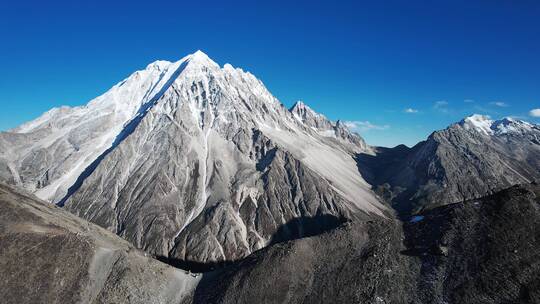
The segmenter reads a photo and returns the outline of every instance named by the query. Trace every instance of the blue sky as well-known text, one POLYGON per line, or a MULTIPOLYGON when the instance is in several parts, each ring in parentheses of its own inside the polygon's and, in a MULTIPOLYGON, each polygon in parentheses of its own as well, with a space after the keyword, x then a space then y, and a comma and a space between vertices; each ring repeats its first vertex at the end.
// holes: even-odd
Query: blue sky
POLYGON ((84 104, 136 70, 157 59, 176 60, 200 48, 221 65, 227 62, 250 71, 262 80, 274 95, 288 106, 300 99, 330 118, 350 121, 370 144, 392 146, 401 143, 412 145, 432 132, 473 113, 487 114, 493 117, 515 116, 540 124, 540 118, 531 116, 530 110, 540 107, 540 1, 324 1, 269 1, 265 4, 248 1, 189 1, 184 3, 154 0, 150 2, 90 1, 21 1, 0 3, 0 104, 0 130, 6 130, 34 118, 54 106, 84 104))

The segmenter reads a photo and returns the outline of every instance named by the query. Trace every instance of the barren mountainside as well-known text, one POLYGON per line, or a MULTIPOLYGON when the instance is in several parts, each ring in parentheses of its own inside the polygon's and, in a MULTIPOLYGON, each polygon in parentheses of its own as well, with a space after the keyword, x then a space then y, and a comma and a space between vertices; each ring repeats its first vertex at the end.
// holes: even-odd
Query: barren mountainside
POLYGON ((508 118, 493 120, 486 116, 474 115, 444 129, 432 133, 427 140, 419 143, 412 148, 401 146, 393 148, 377 148, 375 154, 362 153, 358 155, 359 168, 363 176, 381 196, 386 198, 400 213, 406 214, 427 208, 479 198, 516 184, 527 183, 540 179, 540 127, 527 122, 508 118))
MULTIPOLYGON (((347 218, 383 216, 387 209, 378 199, 357 169, 354 154, 371 150, 358 135, 350 133, 340 122, 334 123, 310 110, 317 118, 317 126, 305 115, 299 118, 297 109, 288 110, 252 75, 228 64, 221 67, 199 51, 176 62, 159 61, 132 75, 101 96, 82 107, 53 109, 37 119, 11 131, 0 133, 0 176, 5 182, 26 188, 41 198, 48 200, 123 237, 138 247, 158 256, 178 260, 204 263, 238 259, 271 243, 274 238, 285 239, 304 233, 303 220, 328 216, 347 218), (296 222, 294 233, 284 228, 296 222)), ((323 224, 318 230, 327 229, 323 224)))
POLYGON ((195 303, 418 303, 456 303, 538 303, 540 299, 540 264, 538 260, 540 253, 540 189, 538 185, 515 186, 479 200, 475 200, 439 207, 411 218, 404 222, 383 218, 370 221, 351 221, 334 230, 316 236, 274 245, 256 252, 244 260, 203 278, 195 293, 195 303))
POLYGON ((157 261, 124 240, 108 231, 75 216, 51 204, 39 200, 33 196, 0 183, 0 277, 0 297, 4 303, 178 303, 183 300, 189 301, 201 277, 192 275, 157 261))
POLYGON ((219 66, 200 50, 175 62, 157 61, 134 73, 84 106, 54 108, 36 119, 11 130, 0 133, 0 276, 0 297, 10 303, 379 303, 540 303, 539 234, 540 126, 508 117, 498 120, 475 114, 436 132, 412 148, 401 145, 393 148, 371 147, 341 121, 332 121, 299 100, 288 110, 255 76, 229 64, 219 66))

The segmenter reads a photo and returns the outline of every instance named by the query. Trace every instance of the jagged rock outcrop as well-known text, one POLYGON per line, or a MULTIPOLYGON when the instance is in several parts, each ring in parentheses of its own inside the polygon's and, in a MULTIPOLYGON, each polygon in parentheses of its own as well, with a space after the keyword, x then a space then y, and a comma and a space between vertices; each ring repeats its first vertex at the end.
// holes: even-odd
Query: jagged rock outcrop
POLYGON ((406 214, 426 208, 453 203, 486 195, 516 184, 531 182, 540 179, 540 126, 509 118, 494 121, 485 116, 473 115, 443 130, 432 133, 426 141, 421 142, 412 148, 401 146, 390 149, 377 147, 375 155, 363 154, 358 155, 359 167, 367 181, 400 212, 406 214))
POLYGON ((357 134, 350 131, 341 120, 334 122, 331 121, 321 114, 316 112, 303 102, 298 100, 289 110, 297 120, 314 130, 321 135, 328 138, 332 138, 340 142, 344 142, 348 144, 352 144, 353 151, 359 151, 363 153, 373 153, 371 147, 365 143, 364 139, 357 134))
POLYGON ((252 75, 228 64, 222 68, 200 51, 175 62, 157 62, 134 74, 97 99, 82 107, 52 110, 36 120, 9 132, 0 133, 0 175, 4 180, 24 187, 80 216, 104 227, 152 254, 178 260, 208 263, 238 259, 290 233, 281 228, 293 219, 332 216, 339 218, 361 218, 384 215, 386 209, 363 179, 356 166, 353 154, 368 150, 360 137, 351 133, 341 124, 328 124, 334 129, 334 136, 326 136, 298 119, 266 90, 262 83, 252 75))
POLYGON ((256 252, 244 260, 204 278, 195 292, 195 303, 420 303, 538 303, 540 299, 540 265, 538 258, 540 251, 540 188, 537 184, 513 187, 482 199, 440 207, 415 217, 404 223, 388 219, 380 219, 364 222, 353 221, 324 234, 274 245, 256 252))
POLYGON ((192 294, 202 276, 189 274, 152 259, 146 254, 119 237, 102 228, 83 220, 60 208, 4 185, 0 183, 0 277, 0 297, 3 303, 176 303, 182 301, 191 302, 192 294))

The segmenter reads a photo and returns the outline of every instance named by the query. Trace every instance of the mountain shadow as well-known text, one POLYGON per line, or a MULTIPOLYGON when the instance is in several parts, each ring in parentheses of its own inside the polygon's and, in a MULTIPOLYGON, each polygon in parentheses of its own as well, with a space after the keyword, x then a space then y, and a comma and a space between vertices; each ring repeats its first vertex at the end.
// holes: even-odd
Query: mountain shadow
POLYGON ((344 217, 337 217, 333 215, 325 214, 321 215, 317 215, 313 217, 303 217, 295 218, 280 226, 271 239, 270 244, 273 244, 302 238, 314 236, 336 228, 347 221, 344 217))
POLYGON ((205 263, 199 262, 179 259, 175 258, 171 258, 163 256, 157 256, 156 259, 162 262, 170 265, 174 267, 193 273, 204 273, 213 271, 217 269, 224 268, 234 262, 232 261, 209 262, 205 263))
POLYGON ((241 261, 219 271, 205 275, 195 290, 193 303, 409 303, 413 304, 434 303, 456 304, 461 303, 540 303, 540 264, 538 260, 540 253, 540 188, 536 183, 512 187, 481 199, 447 205, 428 210, 403 222, 388 218, 368 221, 351 221, 329 232, 310 238, 272 245, 256 252, 241 261))
MULTIPOLYGON (((348 220, 342 217, 338 217, 331 215, 325 214, 312 217, 302 217, 293 219, 279 227, 275 234, 271 238, 269 245, 318 235, 336 228, 344 223, 348 220)), ((165 256, 156 256, 156 259, 177 268, 193 273, 205 273, 224 268, 239 261, 230 261, 208 262, 204 263, 193 261, 167 257, 165 256)))
POLYGON ((372 186, 372 190, 388 205, 397 212, 398 216, 402 219, 406 219, 413 213, 416 206, 411 200, 418 188, 417 176, 411 170, 407 165, 407 159, 417 148, 417 146, 410 148, 404 145, 399 145, 393 148, 378 147, 376 155, 361 153, 355 155, 356 164, 359 172, 366 181, 372 186))

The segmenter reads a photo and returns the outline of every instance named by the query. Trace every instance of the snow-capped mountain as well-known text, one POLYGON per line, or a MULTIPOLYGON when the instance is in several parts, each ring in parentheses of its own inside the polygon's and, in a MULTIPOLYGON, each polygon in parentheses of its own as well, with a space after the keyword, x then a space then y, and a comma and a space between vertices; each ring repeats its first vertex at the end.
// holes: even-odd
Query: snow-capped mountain
POLYGON ((8 132, 0 133, 0 178, 4 181, 26 188, 41 198, 51 201, 122 236, 137 246, 159 256, 199 262, 212 262, 239 258, 267 245, 276 237, 285 238, 304 233, 303 219, 326 216, 334 218, 369 216, 382 216, 385 209, 358 171, 354 157, 355 153, 372 152, 359 136, 350 132, 340 123, 333 123, 298 103, 290 112, 251 74, 226 63, 223 68, 199 51, 176 62, 158 61, 131 75, 99 97, 80 107, 64 107, 51 110, 37 119, 8 132), (295 232, 282 227, 292 221, 296 224, 295 232), (317 117, 318 126, 311 117, 317 117))
POLYGON ((401 146, 391 149, 377 148, 376 156, 360 154, 359 159, 361 169, 365 178, 384 196, 393 203, 395 208, 406 213, 422 208, 458 202, 483 196, 516 184, 527 183, 540 179, 540 126, 523 121, 509 118, 494 121, 487 116, 475 114, 430 135, 427 140, 419 143, 411 149, 401 146))
POLYGON ((0 135, 0 277, 0 298, 8 302, 34 303, 62 301, 160 303, 252 303, 264 299, 279 303, 405 303, 473 303, 491 299, 493 303, 512 303, 536 298, 538 242, 540 186, 536 183, 515 186, 486 197, 500 189, 540 179, 540 126, 510 118, 498 120, 475 114, 434 133, 414 147, 399 146, 391 149, 368 146, 360 136, 349 131, 342 121, 331 121, 300 101, 288 110, 252 74, 226 64, 222 67, 199 51, 176 62, 158 61, 131 75, 85 106, 54 108, 35 120, 0 135), (41 201, 4 183, 18 186, 71 212, 41 201), (152 258, 185 268, 185 273, 161 263, 152 258), (402 216, 399 221, 382 200, 387 202, 402 216), (125 241, 85 220, 98 224, 129 241, 125 241))
POLYGON ((462 120, 458 124, 467 130, 473 130, 486 135, 495 135, 495 136, 507 134, 519 135, 523 135, 533 131, 534 130, 539 131, 540 127, 536 125, 520 120, 517 120, 510 117, 507 117, 500 120, 492 120, 489 116, 483 115, 475 114, 462 120))
POLYGON ((64 197, 68 189, 86 168, 118 139, 125 125, 135 117, 141 115, 158 97, 161 91, 166 89, 166 79, 170 78, 175 71, 175 67, 164 61, 157 61, 147 66, 145 70, 138 71, 86 105, 74 108, 68 107, 54 108, 35 120, 22 125, 0 135, 0 157, 1 171, 4 177, 13 184, 20 185, 29 190, 34 191, 37 196, 55 203, 64 197))

